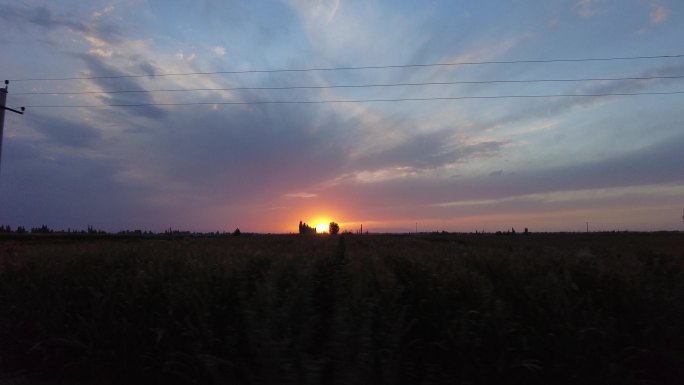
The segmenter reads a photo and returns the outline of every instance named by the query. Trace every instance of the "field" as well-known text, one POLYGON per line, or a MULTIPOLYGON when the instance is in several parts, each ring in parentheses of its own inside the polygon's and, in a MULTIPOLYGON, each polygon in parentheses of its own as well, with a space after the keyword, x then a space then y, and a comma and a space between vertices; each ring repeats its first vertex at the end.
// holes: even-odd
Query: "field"
POLYGON ((0 237, 0 384, 474 384, 681 384, 684 379, 684 233, 605 233, 593 234, 458 235, 454 234, 331 236, 268 235, 204 238, 29 235, 0 237))

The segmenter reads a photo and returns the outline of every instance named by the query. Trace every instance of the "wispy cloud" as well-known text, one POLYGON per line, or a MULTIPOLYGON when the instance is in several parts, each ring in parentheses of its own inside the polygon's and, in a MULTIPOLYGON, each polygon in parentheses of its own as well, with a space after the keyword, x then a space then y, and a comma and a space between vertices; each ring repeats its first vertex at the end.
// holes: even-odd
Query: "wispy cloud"
MULTIPOLYGON (((134 78, 130 78, 124 77, 129 74, 117 68, 110 66, 101 58, 90 55, 81 55, 81 59, 85 62, 88 68, 88 75, 94 77, 89 81, 104 92, 124 90, 134 91, 130 93, 116 94, 104 94, 96 96, 103 104, 153 104, 154 100, 151 93, 145 92, 145 88, 134 78)), ((155 119, 162 117, 166 114, 164 110, 158 107, 152 106, 143 106, 145 107, 133 108, 120 107, 121 111, 127 114, 135 114, 155 119)))
POLYGON ((625 186, 591 189, 556 191, 545 193, 538 193, 512 196, 495 199, 482 199, 464 200, 433 204, 433 206, 440 207, 478 206, 493 205, 503 205, 516 202, 563 203, 578 202, 587 203, 591 202, 595 204, 602 201, 614 200, 618 198, 626 198, 636 196, 642 197, 647 196, 674 197, 681 196, 684 192, 684 185, 676 184, 658 184, 654 185, 625 186))
POLYGON ((443 130, 430 133, 425 133, 409 137, 403 142, 393 147, 374 153, 367 153, 355 159, 350 165, 355 172, 361 171, 368 172, 385 169, 421 171, 435 169, 474 157, 491 156, 499 152, 506 142, 492 141, 469 144, 461 143, 454 137, 452 130, 443 130))
POLYGON ((212 47, 211 50, 215 55, 219 56, 223 56, 226 54, 226 50, 225 47, 219 46, 214 46, 216 47, 212 47))
POLYGON ((652 5, 652 9, 650 15, 650 20, 652 25, 659 24, 663 22, 668 18, 670 11, 666 7, 661 4, 656 3, 652 5))
POLYGON ((298 192, 296 193, 290 193, 284 194, 285 199, 286 198, 294 198, 305 199, 314 198, 318 196, 317 194, 304 192, 298 192))
MULTIPOLYGON (((637 79, 639 78, 675 76, 681 75, 684 70, 684 63, 676 62, 665 64, 661 64, 656 67, 645 69, 638 73, 627 77, 633 77, 633 79, 597 81, 578 84, 557 93, 571 95, 595 95, 628 93, 644 91, 651 89, 656 89, 660 86, 678 83, 682 83, 682 79, 637 79)), ((525 108, 512 110, 502 116, 483 121, 483 126, 493 126, 505 123, 511 123, 558 116, 578 108, 589 108, 604 104, 611 101, 618 100, 622 96, 588 97, 565 97, 541 99, 525 108)))
POLYGON ((27 28, 31 25, 37 26, 46 30, 53 31, 60 29, 66 29, 72 32, 80 34, 85 38, 90 38, 91 42, 97 42, 96 46, 102 46, 104 42, 113 43, 120 41, 122 32, 118 26, 102 18, 102 14, 111 12, 113 8, 105 8, 105 10, 93 13, 91 20, 87 21, 80 19, 74 15, 59 11, 54 11, 51 7, 42 5, 38 6, 0 5, 0 17, 5 21, 6 25, 13 25, 19 28, 27 28))
POLYGON ((573 7, 576 13, 583 18, 587 18, 599 15, 605 13, 605 9, 601 8, 598 4, 599 1, 595 0, 578 0, 573 7))
POLYGON ((501 174, 495 177, 487 175, 466 176, 452 179, 436 178, 405 178, 389 179, 371 185, 366 184, 342 183, 333 187, 344 195, 356 195, 359 199, 374 205, 388 204, 397 205, 410 203, 416 205, 426 205, 455 201, 454 197, 458 197, 458 201, 497 200, 533 194, 543 194, 566 191, 591 190, 622 187, 684 183, 684 176, 681 172, 682 157, 681 146, 684 146, 684 135, 679 135, 625 154, 600 160, 555 166, 536 165, 527 169, 520 169, 514 172, 501 174))
POLYGON ((106 5, 103 9, 99 10, 93 11, 93 17, 95 18, 99 18, 103 16, 104 15, 112 13, 114 10, 114 5, 110 3, 106 5))
POLYGON ((291 7, 297 11, 307 22, 315 22, 322 21, 327 24, 334 18, 340 6, 341 0, 314 0, 313 2, 304 0, 288 0, 291 7))

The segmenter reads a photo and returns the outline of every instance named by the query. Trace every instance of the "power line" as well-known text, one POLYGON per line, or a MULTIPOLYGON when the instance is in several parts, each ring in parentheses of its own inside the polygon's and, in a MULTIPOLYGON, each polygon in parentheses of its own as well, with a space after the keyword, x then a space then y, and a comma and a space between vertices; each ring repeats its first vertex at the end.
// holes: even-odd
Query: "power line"
POLYGON ((198 72, 146 74, 99 76, 65 77, 57 78, 35 78, 9 79, 14 82, 29 81, 58 81, 81 80, 109 79, 177 76, 204 75, 231 74, 264 73, 297 72, 333 71, 354 70, 383 69, 416 68, 425 67, 441 67, 469 65, 512 64, 530 64, 572 62, 615 61, 660 59, 671 58, 679 58, 684 57, 684 54, 675 54, 673 55, 639 56, 623 57, 583 58, 532 60, 485 61, 469 62, 431 63, 423 64, 382 65, 374 66, 321 67, 320 68, 276 69, 239 70, 229 71, 216 71, 198 72))
POLYGON ((247 101, 225 102, 180 102, 158 103, 130 103, 91 105, 32 105, 26 107, 28 108, 89 108, 112 107, 141 107, 164 106, 186 106, 209 105, 244 105, 267 104, 317 104, 342 103, 394 102, 421 101, 459 100, 472 99, 513 99, 536 98, 577 97, 599 97, 622 96, 661 95, 669 95, 684 94, 684 91, 673 91, 669 92, 645 92, 623 93, 581 94, 557 94, 535 95, 509 95, 475 96, 439 97, 413 98, 369 99, 347 100, 291 100, 269 101, 247 101))
POLYGON ((579 82, 602 81, 654 80, 671 79, 683 79, 684 75, 675 75, 671 76, 622 77, 612 78, 587 78, 565 79, 535 79, 513 80, 493 80, 471 81, 426 82, 398 83, 364 84, 352 85, 301 86, 282 86, 248 87, 208 88, 168 89, 138 90, 93 91, 38 92, 15 93, 12 95, 73 95, 96 94, 146 93, 163 92, 185 92, 208 91, 227 91, 250 90, 283 90, 306 89, 361 88, 370 88, 414 86, 448 85, 471 84, 494 84, 509 83, 513 84, 528 83, 561 82, 579 82))

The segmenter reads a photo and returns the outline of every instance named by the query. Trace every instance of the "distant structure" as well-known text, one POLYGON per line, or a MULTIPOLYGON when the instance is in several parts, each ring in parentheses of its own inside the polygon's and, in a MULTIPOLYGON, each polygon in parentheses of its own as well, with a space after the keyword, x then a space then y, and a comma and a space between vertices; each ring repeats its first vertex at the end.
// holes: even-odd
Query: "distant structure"
POLYGON ((684 208, 683 210, 683 215, 682 218, 684 222, 684 208))
POLYGON ((25 110, 24 106, 19 110, 13 109, 6 106, 6 100, 8 92, 8 87, 9 81, 5 79, 4 85, 5 83, 5 88, 0 88, 0 159, 1 157, 2 141, 4 126, 4 118, 6 110, 17 113, 23 115, 25 110))

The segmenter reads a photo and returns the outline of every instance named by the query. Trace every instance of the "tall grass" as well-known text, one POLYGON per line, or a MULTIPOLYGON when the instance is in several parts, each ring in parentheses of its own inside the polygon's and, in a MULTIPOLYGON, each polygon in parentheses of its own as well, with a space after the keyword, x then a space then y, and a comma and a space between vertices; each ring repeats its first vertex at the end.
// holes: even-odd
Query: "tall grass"
POLYGON ((415 237, 379 236, 322 237, 268 236, 215 239, 56 241, 6 241, 0 245, 0 374, 16 380, 80 383, 258 384, 681 384, 684 373, 684 252, 677 234, 666 240, 676 246, 664 251, 657 236, 634 241, 634 236, 583 238, 578 236, 487 238, 444 235, 415 237))

